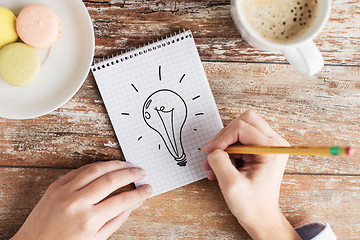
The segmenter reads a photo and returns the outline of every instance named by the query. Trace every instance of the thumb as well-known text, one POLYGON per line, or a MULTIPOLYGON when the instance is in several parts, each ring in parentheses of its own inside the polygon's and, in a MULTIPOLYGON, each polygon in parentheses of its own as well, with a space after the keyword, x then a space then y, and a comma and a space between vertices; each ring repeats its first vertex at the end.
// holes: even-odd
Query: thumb
POLYGON ((232 163, 228 154, 220 149, 217 149, 208 155, 208 162, 211 168, 215 174, 218 180, 221 189, 226 188, 226 186, 230 186, 235 183, 240 176, 239 172, 238 171, 232 163))

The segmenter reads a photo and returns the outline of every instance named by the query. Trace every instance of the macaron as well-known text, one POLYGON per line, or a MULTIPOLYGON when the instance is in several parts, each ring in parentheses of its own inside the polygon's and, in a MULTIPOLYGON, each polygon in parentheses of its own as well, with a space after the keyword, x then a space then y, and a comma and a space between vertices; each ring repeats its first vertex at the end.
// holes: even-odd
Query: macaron
POLYGON ((40 71, 41 66, 41 62, 40 57, 36 49, 30 46, 23 43, 11 43, 0 49, 0 78, 12 85, 18 87, 27 85, 34 81, 38 75, 40 71))
POLYGON ((40 4, 33 4, 29 5, 21 10, 16 20, 16 26, 17 32, 21 40, 25 43, 36 48, 48 48, 54 44, 59 38, 61 31, 61 21, 58 15, 50 8, 44 5, 40 4))
POLYGON ((14 42, 18 39, 18 35, 16 31, 16 16, 9 10, 3 7, 0 7, 0 48, 6 45, 7 44, 14 42))

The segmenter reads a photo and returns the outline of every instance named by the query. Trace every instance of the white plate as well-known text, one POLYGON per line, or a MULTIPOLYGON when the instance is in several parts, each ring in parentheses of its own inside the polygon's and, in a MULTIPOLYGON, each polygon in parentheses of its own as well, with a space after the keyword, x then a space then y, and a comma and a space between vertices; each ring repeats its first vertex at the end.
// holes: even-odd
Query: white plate
MULTIPOLYGON (((86 8, 81 0, 0 0, 0 6, 5 7, 13 11, 16 16, 22 8, 28 5, 38 3, 43 4, 53 9, 59 16, 62 22, 62 32, 57 43, 51 47, 49 54, 43 64, 39 75, 35 81, 29 85, 24 87, 13 87, 0 79, 0 117, 15 119, 24 119, 37 117, 53 111, 64 104, 73 97, 76 92, 80 89, 88 74, 94 55, 94 33, 91 19, 86 8)), ((45 54, 43 50, 39 51, 43 58, 45 54)))

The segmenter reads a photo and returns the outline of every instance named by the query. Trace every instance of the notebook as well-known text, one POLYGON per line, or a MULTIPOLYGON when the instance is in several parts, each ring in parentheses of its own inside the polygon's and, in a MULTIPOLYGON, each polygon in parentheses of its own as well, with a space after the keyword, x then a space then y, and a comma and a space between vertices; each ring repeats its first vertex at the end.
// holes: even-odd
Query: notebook
POLYGON ((109 115, 124 156, 127 161, 133 163, 135 167, 140 167, 146 170, 146 177, 142 180, 135 183, 137 187, 144 184, 152 184, 154 196, 205 178, 207 173, 202 166, 207 157, 206 153, 199 151, 201 147, 206 145, 209 139, 213 138, 223 126, 194 41, 191 31, 185 31, 180 33, 92 65, 92 71, 109 115))

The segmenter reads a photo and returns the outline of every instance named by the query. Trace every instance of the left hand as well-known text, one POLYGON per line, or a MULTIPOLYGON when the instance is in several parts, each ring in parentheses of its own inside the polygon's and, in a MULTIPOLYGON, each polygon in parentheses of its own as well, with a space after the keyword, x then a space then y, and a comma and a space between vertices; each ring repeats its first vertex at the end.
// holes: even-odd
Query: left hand
POLYGON ((107 196, 116 190, 135 181, 143 179, 145 175, 144 170, 132 168, 132 165, 126 162, 116 161, 110 161, 106 162, 99 162, 87 165, 72 171, 50 185, 42 198, 33 210, 23 225, 12 240, 100 240, 106 239, 117 230, 125 221, 133 210, 141 205, 152 194, 152 186, 146 185, 131 191, 124 192, 106 199, 107 196))

